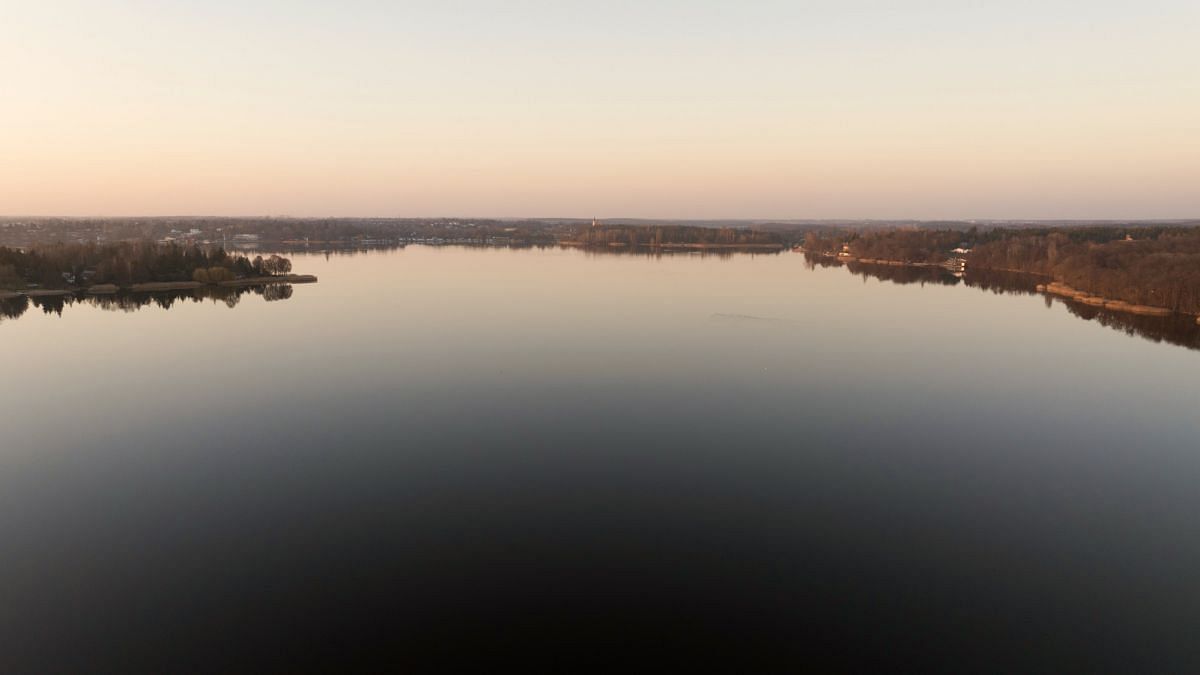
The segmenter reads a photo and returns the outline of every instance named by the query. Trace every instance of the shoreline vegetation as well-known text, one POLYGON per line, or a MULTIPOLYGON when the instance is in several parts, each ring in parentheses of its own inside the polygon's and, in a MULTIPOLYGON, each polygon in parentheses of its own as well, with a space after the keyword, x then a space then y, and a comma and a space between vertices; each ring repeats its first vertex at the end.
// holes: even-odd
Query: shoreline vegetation
POLYGON ((658 254, 681 253, 778 253, 789 249, 835 261, 884 266, 939 267, 959 276, 969 269, 1015 272, 1037 276, 1043 293, 1118 311, 1154 316, 1166 312, 1200 318, 1200 221, 1121 223, 906 222, 894 225, 868 222, 788 221, 687 221, 683 224, 639 220, 527 219, 291 219, 167 218, 93 219, 42 218, 19 221, 0 219, 0 243, 23 242, 20 249, 0 248, 0 291, 37 297, 69 290, 102 293, 197 288, 194 284, 273 283, 291 272, 289 260, 277 256, 248 258, 261 245, 283 250, 313 251, 315 247, 397 247, 409 244, 500 247, 561 246, 600 252, 658 254), (79 243, 45 244, 46 239, 79 243), (104 243, 118 236, 136 239, 104 243))
POLYGON ((1153 341, 1177 345, 1193 350, 1200 350, 1200 323, 1188 315, 1176 313, 1138 314, 1106 308, 1095 303, 1088 304, 1075 300, 1075 295, 1052 295, 1037 288, 1047 284, 1046 278, 1019 271, 997 271, 970 267, 959 275, 937 265, 881 264, 839 260, 831 257, 806 255, 804 260, 808 266, 838 267, 855 276, 898 285, 962 286, 991 294, 1020 296, 1028 298, 1041 297, 1047 309, 1059 305, 1074 317, 1114 330, 1153 341))
MULTIPOLYGON (((1082 292, 1057 282, 1053 282, 1049 284, 1036 286, 1039 292, 1071 298, 1086 305, 1100 307, 1115 311, 1119 311, 1148 316, 1168 316, 1174 313, 1171 309, 1144 305, 1138 305, 1118 300, 1112 300, 1082 292)), ((1200 319, 1196 322, 1200 324, 1200 319)))
POLYGON ((1096 228, 1008 230, 941 230, 915 229, 852 233, 841 232, 807 233, 804 243, 792 249, 838 262, 917 267, 941 267, 959 275, 966 270, 978 270, 1025 273, 1045 280, 1037 285, 1037 292, 1071 299, 1087 305, 1146 316, 1182 315, 1192 317, 1200 325, 1200 228, 1158 227, 1126 228, 1104 227, 1096 228))
MULTIPOLYGON (((1200 325, 1200 315, 1170 309, 1163 307, 1130 303, 1125 301, 1111 299, 1081 291, 1061 282, 1038 283, 1035 288, 1038 293, 1068 298, 1086 305, 1145 316, 1153 316, 1164 317, 1176 314, 1196 317, 1196 323, 1200 325)), ((838 263, 901 267, 925 269, 946 269, 953 272, 954 267, 943 264, 882 259, 862 258, 829 254, 816 254, 838 263)), ((1029 275, 1035 277, 1044 277, 1035 273, 1018 270, 981 267, 976 266, 972 268, 993 272, 1005 272, 1029 275)), ((792 250, 798 252, 806 252, 800 246, 792 250)))
POLYGON ((275 284, 315 283, 316 276, 291 273, 291 261, 278 255, 249 257, 237 254, 231 255, 223 249, 144 242, 123 242, 115 244, 60 244, 38 245, 22 250, 0 247, 0 299, 57 297, 80 295, 105 295, 197 290, 207 287, 258 287, 275 284))

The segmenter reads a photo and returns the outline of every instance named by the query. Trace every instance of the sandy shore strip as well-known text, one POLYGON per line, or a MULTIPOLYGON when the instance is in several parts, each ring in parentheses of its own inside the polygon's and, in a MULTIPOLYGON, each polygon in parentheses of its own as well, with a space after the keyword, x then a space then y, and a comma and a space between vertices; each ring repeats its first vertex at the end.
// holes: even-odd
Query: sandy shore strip
POLYGON ((1166 308, 1129 303, 1124 301, 1112 300, 1074 289, 1068 285, 1056 282, 1044 285, 1038 285, 1036 290, 1049 294, 1069 298, 1087 305, 1111 310, 1131 313, 1139 315, 1163 317, 1173 315, 1174 311, 1166 308))

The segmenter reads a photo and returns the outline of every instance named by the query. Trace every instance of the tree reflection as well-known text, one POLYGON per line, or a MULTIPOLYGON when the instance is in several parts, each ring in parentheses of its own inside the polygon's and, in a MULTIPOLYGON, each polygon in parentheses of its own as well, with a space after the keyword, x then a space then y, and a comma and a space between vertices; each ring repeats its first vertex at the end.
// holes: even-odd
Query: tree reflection
POLYGON ((19 317, 27 311, 29 304, 29 299, 23 296, 0 300, 0 320, 7 319, 14 319, 19 317))
MULTIPOLYGON (((968 269, 961 277, 937 266, 903 266, 855 261, 845 262, 826 256, 805 254, 806 264, 809 268, 844 267, 851 273, 859 276, 902 285, 909 284, 962 285, 995 294, 1039 296, 1037 286, 1048 281, 1046 277, 1019 272, 968 269)), ((1043 295, 1047 308, 1061 302, 1072 315, 1124 333, 1157 342, 1162 342, 1200 350, 1200 327, 1193 316, 1181 314, 1159 317, 1120 312, 1089 305, 1066 298, 1047 295, 1043 295)))
POLYGON ((292 297, 294 290, 293 284, 268 284, 258 286, 236 287, 207 286, 190 290, 146 292, 125 292, 101 295, 75 294, 32 297, 20 296, 13 298, 0 299, 0 320, 17 318, 25 314, 31 305, 40 309, 47 314, 61 315, 65 308, 78 304, 91 306, 103 311, 131 313, 150 306, 168 310, 182 303, 220 303, 232 309, 238 305, 244 295, 251 294, 261 296, 264 301, 272 302, 286 300, 292 297))
POLYGON ((608 248, 567 246, 557 248, 568 248, 582 251, 587 258, 598 258, 616 256, 635 257, 651 259, 658 259, 678 257, 693 257, 727 259, 744 256, 777 256, 784 252, 780 249, 748 248, 727 247, 723 248, 691 248, 615 247, 608 248))
POLYGON ((1149 316, 1111 310, 1089 305, 1069 299, 1056 297, 1049 301, 1050 306, 1055 302, 1063 303, 1071 314, 1088 321, 1094 321, 1103 326, 1152 341, 1178 345, 1193 349, 1200 349, 1200 327, 1195 318, 1189 315, 1149 316))
POLYGON ((289 299, 292 295, 293 291, 293 287, 289 284, 273 284, 255 290, 264 298, 265 301, 269 302, 289 299))

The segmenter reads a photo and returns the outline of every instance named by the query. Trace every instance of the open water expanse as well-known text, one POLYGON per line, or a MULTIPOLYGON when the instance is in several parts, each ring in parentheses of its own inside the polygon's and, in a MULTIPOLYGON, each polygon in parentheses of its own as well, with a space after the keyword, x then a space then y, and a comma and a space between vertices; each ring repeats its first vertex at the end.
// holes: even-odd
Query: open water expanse
POLYGON ((802 254, 621 256, 564 249, 524 250, 414 247, 352 255, 292 254, 294 270, 321 278, 287 293, 106 308, 80 302, 0 320, 0 672, 152 672, 344 670, 370 662, 418 672, 502 657, 565 671, 599 662, 732 661, 743 670, 796 670, 835 658, 835 665, 942 666, 966 672, 1195 672, 1200 666, 1200 363, 1195 332, 1180 323, 1128 325, 1014 288, 1002 292, 888 271, 892 278, 806 263, 802 254))

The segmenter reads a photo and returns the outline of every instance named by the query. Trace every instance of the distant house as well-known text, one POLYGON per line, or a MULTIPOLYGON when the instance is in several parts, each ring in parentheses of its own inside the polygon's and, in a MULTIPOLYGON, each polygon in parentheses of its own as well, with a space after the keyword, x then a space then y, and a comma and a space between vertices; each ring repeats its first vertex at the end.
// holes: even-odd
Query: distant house
POLYGON ((74 284, 76 280, 76 276, 72 273, 68 272, 63 272, 61 276, 67 284, 74 284))

